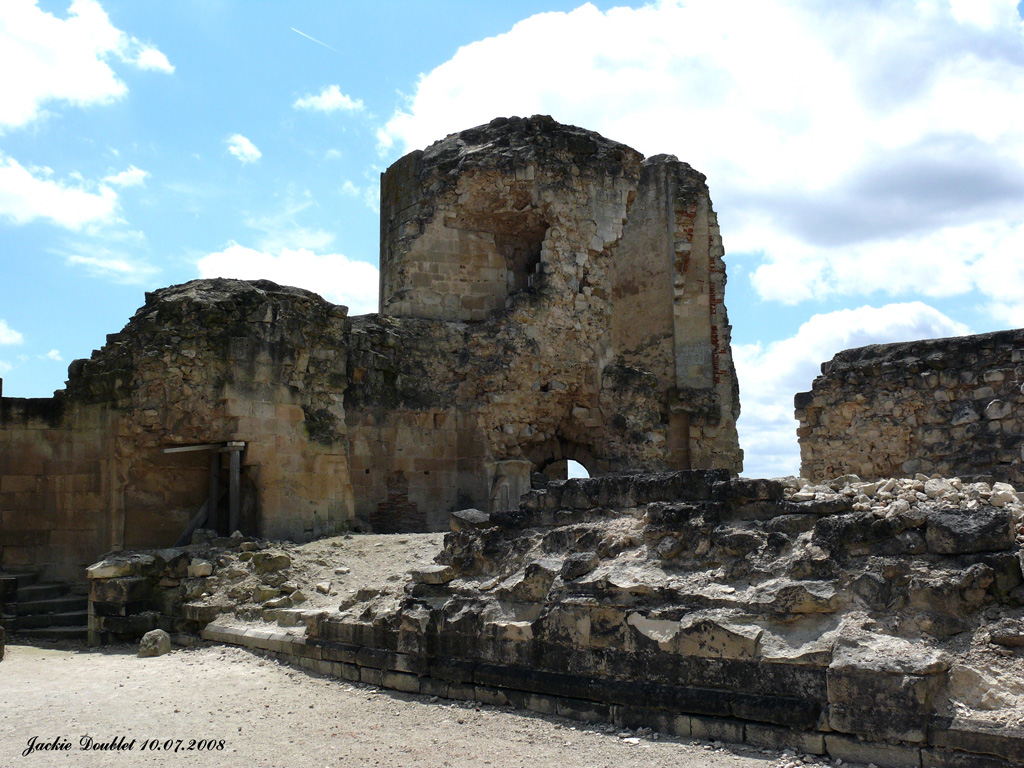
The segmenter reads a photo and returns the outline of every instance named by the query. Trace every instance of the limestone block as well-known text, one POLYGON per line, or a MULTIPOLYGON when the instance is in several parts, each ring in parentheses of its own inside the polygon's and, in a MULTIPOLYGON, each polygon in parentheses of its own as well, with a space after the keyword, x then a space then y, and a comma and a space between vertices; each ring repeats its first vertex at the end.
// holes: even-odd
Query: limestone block
POLYGON ((252 566, 256 573, 262 574, 275 573, 290 568, 291 564, 291 558, 286 554, 281 552, 269 551, 255 552, 251 560, 252 566))
POLYGON ((187 566, 187 575, 191 578, 212 576, 214 569, 213 564, 208 561, 199 559, 195 559, 187 566))

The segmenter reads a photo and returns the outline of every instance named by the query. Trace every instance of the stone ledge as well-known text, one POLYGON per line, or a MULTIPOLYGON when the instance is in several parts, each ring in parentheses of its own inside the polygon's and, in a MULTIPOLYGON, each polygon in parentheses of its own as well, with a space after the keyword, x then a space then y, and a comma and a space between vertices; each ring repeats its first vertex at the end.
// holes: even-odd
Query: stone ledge
MULTIPOLYGON (((415 666, 431 674, 418 674, 391 668, 404 663, 402 654, 384 652, 359 654, 362 649, 333 643, 311 642, 282 628, 260 629, 214 623, 202 630, 202 640, 236 645, 265 653, 316 673, 408 693, 477 702, 498 706, 510 705, 516 708, 588 722, 609 722, 626 729, 644 726, 678 737, 746 744, 760 748, 795 748, 802 752, 850 762, 873 763, 881 768, 1009 768, 1020 763, 1017 757, 1004 758, 987 752, 997 749, 1001 754, 1017 756, 1024 747, 1024 740, 993 732, 980 722, 975 730, 968 730, 962 722, 951 728, 950 720, 934 720, 931 732, 934 743, 929 747, 872 742, 845 735, 751 721, 734 717, 672 711, 645 706, 557 695, 558 685, 539 681, 540 673, 533 669, 528 681, 516 670, 452 659, 423 660, 415 666), (337 658, 368 660, 383 667, 363 666, 337 658), (518 681, 538 690, 526 690, 518 681), (956 743, 957 749, 945 748, 956 743)), ((558 683, 576 682, 576 676, 563 675, 558 683)), ((733 697, 741 694, 718 692, 733 697)))

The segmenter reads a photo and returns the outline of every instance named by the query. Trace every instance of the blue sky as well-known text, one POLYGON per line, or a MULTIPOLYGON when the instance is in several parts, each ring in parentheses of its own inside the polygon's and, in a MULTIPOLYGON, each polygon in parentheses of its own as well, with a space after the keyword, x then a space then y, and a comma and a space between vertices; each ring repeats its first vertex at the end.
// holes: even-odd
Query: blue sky
POLYGON ((653 3, 443 0, 363 3, 218 0, 142 3, 135 0, 3 0, 0 4, 0 371, 6 396, 46 396, 63 386, 69 361, 89 355, 142 304, 144 291, 204 276, 264 277, 313 289, 359 314, 376 308, 377 186, 380 172, 405 152, 500 115, 548 114, 651 153, 672 153, 706 173, 723 232, 729 276, 727 295, 744 410, 740 425, 748 475, 789 475, 799 469, 791 396, 809 387, 821 361, 851 345, 1024 327, 1024 40, 1020 7, 1011 0, 872 0, 839 4, 820 0, 699 0, 653 3))

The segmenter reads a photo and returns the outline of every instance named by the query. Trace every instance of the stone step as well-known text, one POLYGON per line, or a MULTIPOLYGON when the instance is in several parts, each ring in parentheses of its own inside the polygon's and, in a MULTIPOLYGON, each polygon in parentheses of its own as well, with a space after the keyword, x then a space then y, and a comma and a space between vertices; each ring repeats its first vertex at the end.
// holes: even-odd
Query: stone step
POLYGON ((16 631, 20 632, 30 628, 39 628, 57 626, 75 626, 88 627, 88 610, 56 613, 49 613, 21 616, 16 618, 16 631))
POLYGON ((0 583, 4 587, 3 591, 6 593, 8 586, 14 591, 34 584, 38 582, 38 573, 35 572, 5 571, 0 573, 0 583))
POLYGON ((18 616, 79 611, 87 609, 88 598, 84 596, 67 596, 42 600, 23 602, 18 602, 16 606, 18 616))
POLYGON ((56 626, 49 627, 21 629, 16 633, 23 638, 55 640, 75 640, 79 639, 84 640, 87 638, 88 630, 86 626, 56 626))
POLYGON ((37 601, 61 597, 69 596, 69 585, 62 583, 47 583, 43 584, 35 584, 19 587, 16 597, 19 603, 37 601))

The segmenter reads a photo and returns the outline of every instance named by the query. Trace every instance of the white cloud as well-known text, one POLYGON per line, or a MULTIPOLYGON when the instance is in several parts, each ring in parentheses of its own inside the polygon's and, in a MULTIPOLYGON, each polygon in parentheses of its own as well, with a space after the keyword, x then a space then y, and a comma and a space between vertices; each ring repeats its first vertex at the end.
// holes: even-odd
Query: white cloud
POLYGON ((338 85, 331 85, 326 87, 317 95, 308 94, 304 97, 297 99, 292 106, 297 109, 309 109, 328 113, 341 111, 350 112, 357 112, 365 109, 362 100, 352 98, 342 93, 338 85))
POLYGON ((174 72, 175 68, 169 61, 165 54, 153 47, 149 46, 141 47, 133 62, 141 69, 146 70, 158 71, 170 74, 174 72))
POLYGON ((151 45, 146 45, 113 26, 97 0, 75 0, 70 5, 66 20, 40 10, 35 0, 4 0, 0 5, 0 72, 7 73, 0 80, 0 128, 22 126, 38 118, 42 113, 43 105, 52 101, 63 101, 79 106, 108 103, 122 97, 128 90, 108 63, 112 57, 141 68, 172 72, 173 68, 164 55, 151 45))
POLYGON ((63 359, 58 349, 52 349, 43 356, 46 359, 54 361, 62 361, 63 359))
POLYGON ((23 343, 24 339, 23 334, 11 328, 4 319, 0 319, 0 345, 15 345, 23 343))
POLYGON ((15 160, 0 153, 0 215, 18 224, 24 224, 39 219, 46 219, 62 227, 73 230, 81 230, 85 225, 111 223, 118 219, 117 193, 111 187, 100 184, 93 189, 83 182, 71 184, 49 178, 51 171, 47 169, 27 169, 15 160))
POLYGON ((741 445, 745 451, 745 475, 770 477, 799 474, 799 452, 795 435, 797 424, 793 417, 793 396, 798 392, 810 390, 813 380, 820 372, 820 365, 842 350, 872 344, 961 335, 971 332, 969 328, 920 301, 873 307, 869 306, 815 315, 802 325, 794 336, 765 345, 760 343, 734 346, 733 350, 741 394, 742 414, 738 424, 741 445))
POLYGON ((788 0, 663 0, 638 9, 614 8, 604 13, 588 4, 568 13, 542 13, 516 24, 509 32, 461 47, 451 59, 421 77, 408 103, 379 130, 380 146, 392 152, 416 148, 499 115, 548 113, 561 122, 585 126, 648 153, 673 153, 707 174, 730 254, 748 253, 762 261, 751 265, 753 284, 763 298, 793 303, 842 295, 949 296, 975 291, 993 298, 999 282, 978 272, 982 254, 1001 254, 984 262, 997 273, 1013 269, 1024 221, 1024 60, 1024 30, 1014 0, 881 0, 835 5, 788 0))
POLYGON ((116 174, 105 177, 103 181, 109 184, 122 187, 144 186, 146 180, 151 174, 132 165, 129 168, 116 174))
POLYGON ((285 285, 295 286, 314 291, 330 301, 348 306, 352 315, 378 311, 379 271, 370 263, 350 259, 339 253, 318 254, 308 249, 284 249, 275 254, 248 248, 232 242, 224 250, 205 256, 198 261, 199 276, 203 278, 222 277, 253 280, 266 279, 285 285))
POLYGON ((136 233, 115 233, 103 242, 83 241, 69 245, 59 254, 64 256, 68 265, 84 269, 90 275, 123 284, 136 284, 148 282, 161 270, 130 251, 126 251, 123 247, 109 247, 106 242, 130 241, 137 240, 136 233))
POLYGON ((247 138, 240 134, 234 134, 227 139, 228 148, 229 152, 245 164, 259 160, 262 154, 256 146, 247 138))
POLYGON ((284 206, 278 211, 260 216, 247 216, 244 221, 247 226, 262 233, 257 242, 258 249, 267 252, 276 252, 286 249, 326 250, 335 240, 334 233, 321 229, 305 227, 298 223, 299 215, 317 204, 309 189, 297 194, 290 190, 286 193, 284 206))

